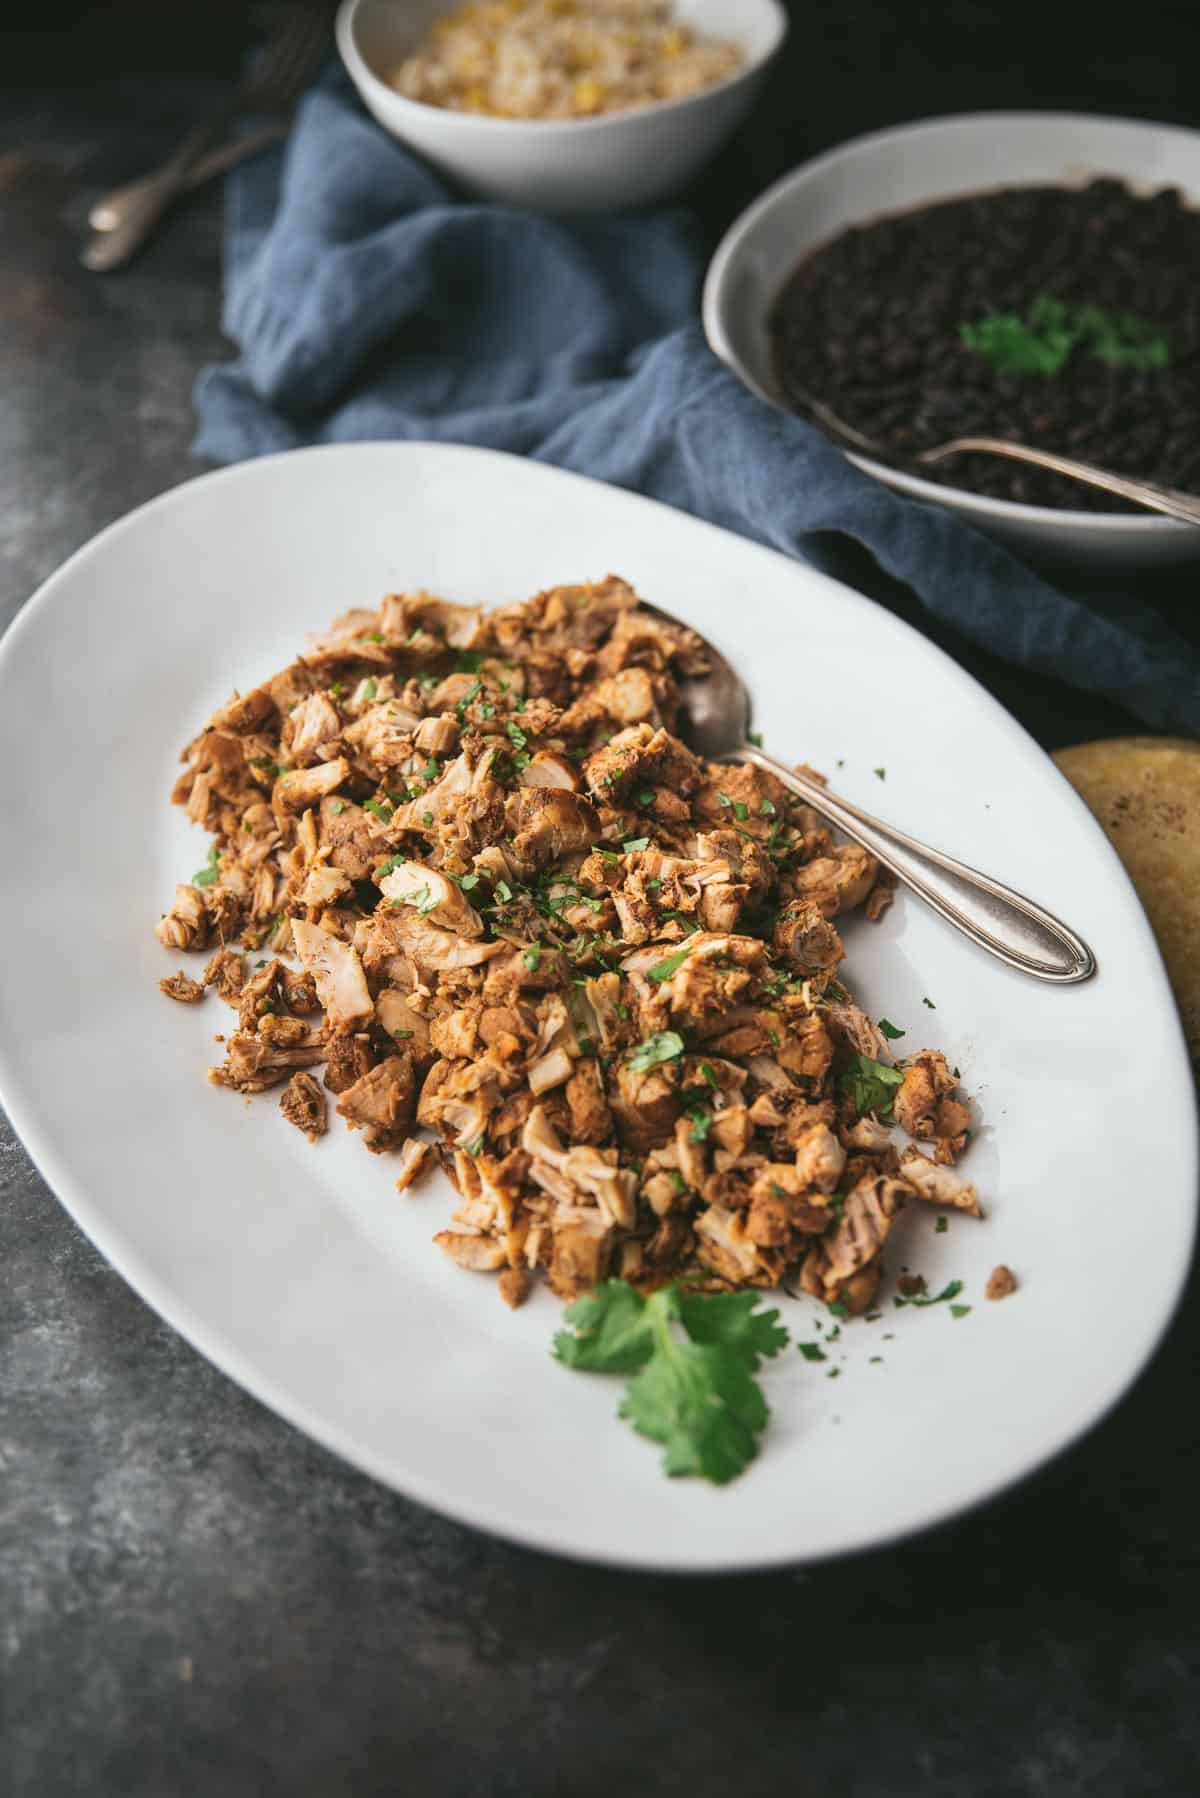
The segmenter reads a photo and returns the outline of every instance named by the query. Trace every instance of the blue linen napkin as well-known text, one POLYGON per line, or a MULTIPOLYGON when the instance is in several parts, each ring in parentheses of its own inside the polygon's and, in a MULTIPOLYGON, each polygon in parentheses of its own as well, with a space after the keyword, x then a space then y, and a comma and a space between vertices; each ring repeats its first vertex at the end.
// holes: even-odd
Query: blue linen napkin
POLYGON ((1200 655, 1150 607, 1127 595, 1091 595, 1087 603, 1056 590, 994 544, 941 509, 902 499, 854 467, 811 426, 754 398, 707 348, 695 313, 702 257, 690 220, 677 210, 559 220, 464 200, 367 117, 343 74, 331 70, 302 103, 288 145, 245 164, 228 182, 224 324, 241 357, 203 372, 196 386, 197 454, 222 463, 302 445, 359 440, 437 439, 505 449, 640 491, 803 559, 820 562, 832 534, 856 540, 936 618, 993 655, 1120 702, 1152 725, 1200 735, 1200 655))

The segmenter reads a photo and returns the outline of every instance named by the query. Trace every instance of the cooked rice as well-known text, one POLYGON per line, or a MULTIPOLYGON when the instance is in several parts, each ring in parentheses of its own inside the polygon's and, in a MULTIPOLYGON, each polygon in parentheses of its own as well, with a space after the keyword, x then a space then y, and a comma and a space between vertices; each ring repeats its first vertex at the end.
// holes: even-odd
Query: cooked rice
POLYGON ((567 119, 631 109, 686 97, 725 79, 740 66, 744 53, 735 42, 703 36, 674 19, 670 0, 474 0, 437 20, 416 52, 399 65, 391 77, 395 89, 410 99, 449 109, 514 119, 567 119))

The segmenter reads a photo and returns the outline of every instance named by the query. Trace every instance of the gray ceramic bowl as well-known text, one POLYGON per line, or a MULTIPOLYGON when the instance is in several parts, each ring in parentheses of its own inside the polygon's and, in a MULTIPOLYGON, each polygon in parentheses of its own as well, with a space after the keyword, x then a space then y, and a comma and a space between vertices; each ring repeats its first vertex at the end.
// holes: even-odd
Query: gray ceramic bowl
MULTIPOLYGON (((781 405, 766 324, 780 288, 802 257, 847 227, 889 213, 973 192, 1013 185, 1082 185, 1099 174, 1118 177, 1139 191, 1175 185, 1200 206, 1200 133, 1158 124, 1070 114, 983 113, 942 118, 861 137, 810 162, 777 182, 734 223, 719 246, 708 270, 703 299, 704 326, 711 348, 759 395, 781 405)), ((994 499, 895 470, 865 455, 853 454, 851 460, 889 485, 913 497, 945 506, 1023 555, 1046 563, 1111 568, 1146 568, 1200 559, 1200 529, 1157 516, 1060 510, 994 499)))

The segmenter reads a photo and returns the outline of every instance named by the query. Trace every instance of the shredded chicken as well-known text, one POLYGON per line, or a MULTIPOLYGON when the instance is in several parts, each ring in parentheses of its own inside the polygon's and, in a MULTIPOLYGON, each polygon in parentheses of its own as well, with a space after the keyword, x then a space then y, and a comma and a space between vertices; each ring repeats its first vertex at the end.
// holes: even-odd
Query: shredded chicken
POLYGON ((881 1030, 840 983, 846 913, 881 914, 893 885, 867 851, 843 842, 769 771, 703 762, 680 739, 682 684, 708 672, 703 641, 642 611, 631 588, 613 576, 486 612, 411 593, 345 614, 288 669, 223 706, 185 749, 173 796, 215 839, 204 876, 178 888, 156 931, 165 948, 209 954, 200 984, 180 973, 161 982, 171 996, 192 1002, 210 984, 239 1015, 212 1080, 246 1093, 282 1086, 282 1113, 312 1137, 326 1128, 327 1096, 371 1151, 393 1155, 400 1192, 438 1155, 461 1200, 437 1244, 459 1267, 498 1274, 502 1299, 518 1306, 539 1273, 565 1298, 615 1273, 647 1288, 681 1276, 711 1287, 792 1285, 857 1312, 872 1302, 892 1227, 907 1197, 978 1213, 976 1190, 949 1166, 968 1144, 970 1111, 944 1055, 924 1050, 895 1065, 881 1030), (901 1074, 872 1084, 863 1060, 901 1074))

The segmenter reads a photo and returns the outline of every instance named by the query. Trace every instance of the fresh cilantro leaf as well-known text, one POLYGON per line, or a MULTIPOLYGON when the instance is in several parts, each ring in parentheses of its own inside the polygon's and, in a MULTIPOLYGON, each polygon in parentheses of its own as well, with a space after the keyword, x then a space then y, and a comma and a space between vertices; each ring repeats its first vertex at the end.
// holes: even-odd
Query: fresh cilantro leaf
POLYGON ((392 806, 373 798, 364 801, 364 809, 370 811, 383 822, 389 822, 392 816, 392 806))
POLYGON ((873 771, 877 777, 882 781, 886 780, 886 767, 875 767, 873 771))
POLYGON ((331 806, 331 814, 337 816, 344 812, 347 808, 347 802, 340 800, 335 800, 331 806))
POLYGON ((656 796, 654 790, 646 788, 639 791, 635 796, 637 805, 642 809, 646 809, 653 805, 656 796))
POLYGON ((857 1118, 869 1113, 890 1113, 897 1088, 902 1084, 903 1074, 896 1069, 863 1054, 853 1054, 840 1078, 840 1088, 851 1096, 857 1118))
POLYGON ((898 1308, 910 1305, 923 1307, 955 1299, 963 1289, 963 1282, 959 1280, 951 1280, 938 1294, 930 1295, 919 1291, 907 1296, 897 1294, 894 1299, 894 1303, 898 1308))
POLYGON ((201 888, 206 888, 214 884, 219 877, 219 851, 215 844, 208 849, 206 866, 193 876, 191 884, 201 888))
POLYGON ((575 1332, 558 1335, 553 1352, 565 1365, 587 1370, 632 1373, 619 1413, 640 1433, 664 1445, 664 1470, 672 1476, 699 1475, 722 1485, 741 1473, 758 1452, 758 1440, 768 1420, 768 1407, 753 1376, 762 1356, 774 1355, 787 1342, 787 1332, 777 1327, 777 1314, 755 1315, 758 1293, 697 1295, 666 1286, 646 1300, 623 1282, 609 1281, 571 1306, 566 1315, 575 1332))
POLYGON ((770 799, 764 798, 761 803, 759 810, 760 817, 773 818, 777 816, 777 809, 774 803, 770 799))
POLYGON ((362 693, 364 698, 368 701, 374 701, 377 694, 377 683, 374 677, 369 677, 362 684, 362 693))
POLYGON ((380 865, 375 872, 375 879, 380 880, 405 863, 407 857, 398 853, 393 855, 380 865))
POLYGON ((650 840, 647 836, 625 839, 622 844, 623 850, 627 853, 639 852, 648 849, 650 840))
POLYGON ((934 1002, 927 997, 924 997, 922 1002, 924 1006, 930 1009, 936 1009, 934 1002))
POLYGON ((827 1311, 836 1318, 844 1320, 849 1317, 849 1310, 847 1305, 841 1301, 833 1301, 827 1303, 827 1311))
POLYGON ((686 1115, 690 1121, 689 1142, 700 1143, 707 1139, 713 1122, 713 1114, 698 1104, 688 1108, 686 1115))
POLYGON ((951 1304, 949 1308, 951 1316, 957 1320, 969 1314, 973 1308, 969 1305, 951 1304))
POLYGON ((637 1073, 644 1072, 683 1054, 685 1045, 682 1037, 675 1031, 664 1031, 652 1034, 636 1047, 629 1059, 628 1065, 631 1071, 637 1073))
POLYGON ((465 722, 465 714, 468 707, 482 689, 483 683, 477 675, 472 683, 454 707, 455 713, 460 723, 465 722))
POLYGON ((514 721, 510 720, 505 725, 506 732, 514 748, 519 751, 526 748, 528 740, 527 736, 514 721))
POLYGON ((496 883, 494 890, 495 899, 502 904, 508 904, 513 898, 513 890, 506 881, 502 879, 496 883))
POLYGON ((328 690, 330 694, 335 700, 340 698, 344 691, 344 683, 340 680, 336 680, 331 685, 328 690))
POLYGON ((665 918, 676 921, 691 934, 697 934, 700 930, 700 924, 694 919, 679 910, 664 908, 661 915, 665 918))
POLYGON ((948 1219, 944 1216, 939 1216, 936 1221, 935 1226, 935 1233, 947 1233, 948 1229, 948 1219))
POLYGON ((394 1039, 398 1041, 412 1039, 415 1033, 410 1029, 399 1029, 391 1032, 394 1039))
POLYGON ((608 1280, 573 1302, 563 1314, 573 1330, 558 1333, 554 1338, 553 1355, 566 1366, 594 1372, 637 1372, 654 1352, 653 1334, 646 1313, 646 1299, 623 1280, 608 1280))
POLYGON ((542 954, 542 947, 539 941, 531 945, 524 951, 523 958, 524 964, 529 971, 536 971, 540 965, 542 954))
POLYGON ((456 664, 456 672, 478 673, 484 662, 484 652, 465 650, 458 653, 456 664))
POLYGON ((428 883, 420 888, 398 897, 393 897, 389 902, 394 906, 410 906, 417 910, 420 916, 426 916, 435 909, 439 901, 437 895, 432 895, 428 883))
POLYGON ((680 1289, 678 1293, 679 1318, 694 1342, 724 1346, 740 1355, 751 1372, 757 1371, 763 1358, 774 1358, 789 1341, 788 1331, 780 1324, 778 1310, 757 1311, 762 1295, 755 1291, 702 1294, 680 1289))
POLYGON ((647 979, 656 984, 661 984, 668 980, 682 965, 690 953, 690 945, 685 945, 682 949, 658 962, 647 971, 647 979))
POLYGON ((809 1362, 822 1362, 828 1359, 818 1343, 802 1342, 797 1345, 802 1356, 809 1362))
POLYGON ((480 1133, 474 1140, 464 1145, 465 1152, 473 1158, 478 1156, 482 1150, 485 1138, 483 1133, 480 1133))
POLYGON ((701 1076, 708 1085, 714 1090, 718 1090, 718 1081, 714 1070, 708 1060, 702 1060, 699 1069, 701 1076))
POLYGON ((747 729, 746 735, 749 742, 756 747, 763 748, 763 738, 761 733, 747 729))
POLYGON ((878 1022, 878 1027, 882 1035, 889 1041, 901 1039, 907 1032, 897 1027, 886 1018, 880 1018, 878 1022))
POLYGON ((479 883, 480 877, 477 873, 469 872, 461 877, 459 881, 460 889, 465 892, 471 892, 479 883))

